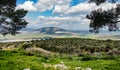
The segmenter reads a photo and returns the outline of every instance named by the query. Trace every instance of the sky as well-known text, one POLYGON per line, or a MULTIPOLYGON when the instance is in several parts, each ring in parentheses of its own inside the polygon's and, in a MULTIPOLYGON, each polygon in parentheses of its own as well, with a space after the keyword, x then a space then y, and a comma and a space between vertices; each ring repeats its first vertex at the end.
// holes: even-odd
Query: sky
MULTIPOLYGON (((28 23, 27 28, 38 29, 44 27, 58 27, 63 28, 69 30, 89 30, 89 26, 90 20, 89 20, 84 17, 88 14, 93 10, 98 9, 96 8, 102 7, 102 9, 107 10, 105 9, 110 9, 112 7, 116 7, 116 5, 114 4, 112 4, 108 2, 104 3, 99 6, 97 6, 93 3, 88 3, 87 0, 17 0, 17 1, 16 5, 17 3, 16 9, 23 9, 28 11, 27 16, 26 14, 25 19, 29 24, 28 23)), ((118 0, 118 2, 116 3, 120 3, 120 1, 118 0)))

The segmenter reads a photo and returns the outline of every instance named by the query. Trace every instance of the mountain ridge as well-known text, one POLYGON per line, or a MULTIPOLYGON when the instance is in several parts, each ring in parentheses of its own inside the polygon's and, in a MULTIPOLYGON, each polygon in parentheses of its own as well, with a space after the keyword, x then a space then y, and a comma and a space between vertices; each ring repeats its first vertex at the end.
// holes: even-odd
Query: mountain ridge
POLYGON ((36 29, 35 31, 45 34, 59 34, 57 35, 69 34, 74 33, 72 31, 63 29, 58 27, 42 27, 44 28, 36 29))

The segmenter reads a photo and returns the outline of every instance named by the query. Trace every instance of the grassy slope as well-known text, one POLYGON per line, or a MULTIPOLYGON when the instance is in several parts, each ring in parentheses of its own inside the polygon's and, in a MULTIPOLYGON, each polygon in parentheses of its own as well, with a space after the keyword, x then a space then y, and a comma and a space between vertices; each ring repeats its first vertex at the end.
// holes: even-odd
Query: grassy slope
MULTIPOLYGON (((53 70, 53 68, 47 68, 47 69, 43 67, 42 63, 49 63, 53 65, 56 64, 60 63, 62 61, 64 62, 66 66, 70 67, 71 69, 68 70, 74 70, 74 68, 79 66, 83 68, 85 68, 89 67, 93 69, 94 70, 119 70, 120 68, 120 55, 113 56, 103 55, 99 56, 91 55, 85 55, 87 54, 81 55, 72 55, 62 54, 56 53, 58 54, 51 52, 55 55, 49 56, 50 55, 46 55, 43 53, 34 52, 33 51, 34 55, 29 53, 29 52, 22 48, 21 47, 23 43, 24 45, 24 41, 22 44, 22 42, 18 44, 21 44, 19 45, 16 43, 9 43, 14 45, 17 44, 17 48, 20 48, 17 50, 12 50, 0 51, 0 70, 22 70, 28 68, 30 68, 32 70, 53 70)), ((80 39, 80 41, 78 41, 79 44, 81 40, 84 45, 83 41, 84 42, 88 43, 87 42, 87 40, 80 39)), ((72 40, 73 40, 73 39, 72 39, 68 40, 69 38, 65 41, 70 42, 72 40)), ((62 41, 57 39, 57 41, 54 41, 60 43, 59 41, 62 41)), ((75 40, 77 42, 76 40, 78 39, 74 39, 74 41, 75 44, 75 40)), ((52 41, 54 40, 50 41, 50 42, 54 42, 52 41)), ((39 44, 40 44, 39 40, 38 43, 39 44)), ((91 41, 92 43, 92 40, 88 40, 91 41)), ((45 40, 44 43, 46 44, 45 40)), ((62 39, 63 41, 65 40, 63 39, 62 39)), ((96 41, 94 40, 93 40, 94 42, 96 41)), ((48 43, 48 40, 47 41, 48 43)), ((92 44, 93 46, 93 43, 92 44)))
POLYGON ((92 57, 92 60, 85 61, 81 60, 85 57, 81 56, 80 57, 76 56, 70 56, 66 55, 54 56, 50 57, 42 56, 29 56, 23 53, 26 53, 22 51, 23 52, 19 51, 0 51, 0 70, 22 70, 26 68, 30 68, 32 70, 53 70, 53 68, 47 68, 47 69, 43 67, 42 63, 49 63, 53 65, 61 62, 62 61, 66 64, 64 65, 71 67, 71 70, 74 70, 74 68, 79 66, 83 68, 85 68, 89 67, 93 69, 94 70, 118 70, 120 69, 119 64, 120 66, 120 56, 117 56, 113 59, 106 59, 106 57, 97 59, 93 59, 92 57))

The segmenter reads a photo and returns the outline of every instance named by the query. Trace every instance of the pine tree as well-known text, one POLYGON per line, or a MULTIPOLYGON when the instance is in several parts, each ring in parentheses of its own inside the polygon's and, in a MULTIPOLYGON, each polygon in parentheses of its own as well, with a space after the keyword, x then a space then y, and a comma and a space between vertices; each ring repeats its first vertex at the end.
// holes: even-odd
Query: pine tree
MULTIPOLYGON (((119 30, 119 28, 117 24, 119 21, 120 23, 119 19, 120 11, 120 3, 119 5, 118 3, 116 8, 113 8, 109 10, 104 10, 101 8, 100 8, 96 10, 94 10, 88 15, 85 17, 91 20, 90 23, 90 32, 99 33, 99 29, 104 27, 107 26, 108 26, 108 30, 111 31, 115 31, 119 30)), ((89 0, 89 2, 94 2, 97 4, 95 5, 100 5, 102 3, 106 2, 107 0, 89 0)), ((114 3, 118 0, 109 0, 111 3, 114 3)))
POLYGON ((28 12, 22 9, 18 10, 15 9, 16 5, 16 0, 0 0, 0 32, 2 35, 6 35, 9 34, 14 35, 18 33, 18 30, 22 29, 20 28, 25 28, 28 23, 24 20, 24 17, 27 13, 28 12))

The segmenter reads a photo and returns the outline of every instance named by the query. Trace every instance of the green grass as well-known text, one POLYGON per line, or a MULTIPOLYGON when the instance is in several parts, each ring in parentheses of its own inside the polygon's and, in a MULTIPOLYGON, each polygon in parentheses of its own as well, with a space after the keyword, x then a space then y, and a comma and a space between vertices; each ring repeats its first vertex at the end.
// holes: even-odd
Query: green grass
POLYGON ((44 68, 43 64, 41 63, 49 63, 53 65, 58 64, 62 61, 64 62, 67 67, 71 67, 67 70, 75 70, 75 67, 82 67, 82 69, 88 68, 89 67, 93 69, 91 70, 120 70, 120 55, 113 52, 113 54, 108 53, 110 52, 105 52, 104 53, 104 49, 108 49, 109 51, 109 47, 108 48, 104 48, 108 46, 107 45, 113 48, 113 51, 118 50, 115 52, 118 52, 119 51, 120 41, 115 41, 109 40, 103 41, 105 40, 97 40, 85 39, 69 38, 65 38, 61 39, 62 38, 58 39, 43 40, 37 41, 39 40, 34 41, 22 42, 4 43, 2 43, 1 42, 0 47, 4 48, 3 47, 7 49, 4 52, 3 50, 5 49, 0 50, 0 70, 21 70, 25 69, 30 68, 30 70, 54 70, 53 67, 49 68, 44 68), (72 50, 80 51, 80 49, 82 45, 86 48, 89 47, 88 49, 95 48, 99 47, 98 49, 102 48, 103 50, 103 51, 100 52, 94 51, 94 53, 90 53, 89 50, 87 54, 87 50, 83 52, 72 52, 72 50), (61 51, 57 51, 54 48, 57 47, 58 49, 62 49, 61 51), (13 49, 8 49, 8 47, 14 47, 14 51, 13 49), (67 52, 66 51, 67 49, 68 51, 70 47, 71 48, 73 49, 67 52), (35 48, 39 50, 37 50, 33 49, 35 48), (55 52, 51 50, 55 50, 56 52, 55 52), (84 45, 88 45, 89 46, 84 46, 84 45), (104 47, 100 47, 102 46, 105 46, 104 47), (62 53, 60 52, 63 51, 62 53), (50 48, 51 46, 52 48, 50 48), (47 49, 48 47, 48 51, 47 49), (65 47, 67 48, 64 48, 65 47), (30 50, 31 49, 33 50, 30 50), (95 53, 97 54, 94 54, 95 53))
POLYGON ((62 60, 65 64, 65 65, 71 68, 71 70, 74 70, 74 68, 79 66, 83 68, 85 68, 89 67, 93 69, 94 70, 120 70, 120 56, 114 56, 113 60, 112 58, 111 60, 108 56, 98 57, 100 56, 95 57, 89 56, 90 57, 83 56, 85 57, 81 56, 69 55, 62 54, 58 56, 59 55, 49 57, 47 56, 37 56, 33 55, 35 56, 30 56, 26 54, 25 53, 24 55, 25 51, 0 51, 0 70, 24 70, 22 69, 30 68, 32 70, 53 70, 53 68, 44 68, 42 64, 43 63, 49 63, 53 65, 56 64, 60 63, 62 60), (92 58, 88 60, 84 60, 83 62, 83 58, 92 58))

